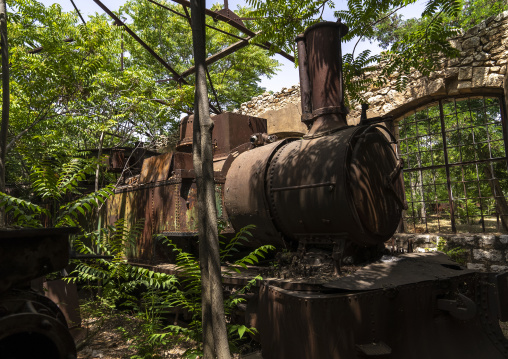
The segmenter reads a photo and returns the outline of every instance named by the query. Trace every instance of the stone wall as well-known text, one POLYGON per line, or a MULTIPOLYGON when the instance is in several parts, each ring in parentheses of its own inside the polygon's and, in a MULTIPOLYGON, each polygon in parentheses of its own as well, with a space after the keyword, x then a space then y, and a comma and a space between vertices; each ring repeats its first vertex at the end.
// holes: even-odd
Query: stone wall
MULTIPOLYGON (((443 59, 436 71, 427 76, 423 76, 416 71, 412 75, 405 90, 400 92, 395 89, 396 73, 386 86, 378 88, 373 86, 363 93, 363 97, 370 107, 367 113, 368 117, 391 115, 398 121, 418 108, 441 98, 474 95, 504 95, 506 101, 507 85, 506 74, 508 59, 508 11, 491 17, 457 37, 450 40, 453 46, 460 51, 460 57, 453 59, 443 59)), ((414 249, 418 251, 436 250, 438 240, 446 240, 448 248, 460 248, 468 267, 477 269, 495 271, 508 270, 508 235, 476 234, 445 235, 441 234, 396 234, 393 239, 399 248, 407 248, 408 242, 413 242, 414 249)), ((283 88, 280 92, 273 94, 265 93, 242 105, 236 112, 248 115, 267 118, 269 133, 276 133, 281 129, 276 126, 292 124, 291 132, 304 134, 306 129, 300 122, 301 111, 299 86, 295 85, 289 89, 283 88)), ((357 105, 348 116, 348 124, 353 125, 359 122, 361 105, 357 105)), ((377 71, 373 71, 370 76, 377 77, 377 71)))
POLYGON ((445 241, 445 250, 448 251, 455 249, 460 262, 471 269, 492 271, 496 272, 508 270, 508 235, 484 234, 395 234, 392 240, 386 242, 389 247, 394 246, 398 251, 407 250, 410 241, 415 252, 424 252, 437 250, 438 241, 445 241), (458 253, 457 249, 461 250, 458 253))

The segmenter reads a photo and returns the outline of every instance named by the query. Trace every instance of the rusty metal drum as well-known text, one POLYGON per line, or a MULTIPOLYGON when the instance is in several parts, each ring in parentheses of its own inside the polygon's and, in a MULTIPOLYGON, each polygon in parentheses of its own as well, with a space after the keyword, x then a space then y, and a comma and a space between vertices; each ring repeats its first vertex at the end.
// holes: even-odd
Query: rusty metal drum
POLYGON ((360 244, 370 245, 384 242, 391 237, 398 225, 403 205, 401 199, 403 195, 400 183, 400 165, 390 143, 377 126, 345 127, 323 136, 296 139, 279 142, 243 153, 233 163, 226 179, 225 201, 231 223, 236 230, 248 224, 255 224, 258 228, 256 235, 264 243, 278 244, 281 236, 295 241, 328 242, 343 237, 360 244))

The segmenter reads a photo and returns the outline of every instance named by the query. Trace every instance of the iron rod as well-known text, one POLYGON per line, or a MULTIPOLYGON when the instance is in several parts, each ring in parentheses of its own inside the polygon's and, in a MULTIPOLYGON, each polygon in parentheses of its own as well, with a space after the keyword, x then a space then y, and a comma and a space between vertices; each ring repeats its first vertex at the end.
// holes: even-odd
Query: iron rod
POLYGON ((444 112, 443 108, 442 101, 439 101, 440 120, 441 124, 441 130, 443 145, 444 158, 445 164, 445 168, 447 180, 447 185, 449 201, 452 232, 456 233, 456 229, 454 211, 451 182, 450 174, 450 170, 448 160, 447 144, 446 139, 444 117, 444 112))
MULTIPOLYGON (((234 21, 226 16, 211 10, 205 9, 205 14, 212 17, 215 20, 219 20, 225 22, 235 28, 241 31, 247 35, 254 37, 257 34, 255 33, 244 26, 234 21)), ((280 55, 293 62, 296 61, 294 57, 281 50, 276 52, 280 55)), ((190 2, 185 0, 171 0, 183 6, 190 7, 190 2)), ((263 45, 269 49, 274 46, 266 41, 263 45)))
POLYGON ((292 190, 304 189, 322 187, 330 186, 331 190, 335 187, 336 183, 334 182, 327 182, 323 183, 320 183, 304 185, 286 187, 274 188, 270 189, 270 192, 276 192, 292 190))
POLYGON ((102 8, 111 18, 115 20, 116 23, 124 27, 125 30, 143 47, 160 63, 168 70, 169 70, 178 81, 183 83, 188 84, 180 75, 148 45, 131 30, 126 24, 111 11, 99 0, 95 0, 93 1, 102 8))
MULTIPOLYGON (((219 52, 209 57, 204 61, 207 66, 217 61, 238 50, 248 45, 249 41, 253 37, 249 37, 233 44, 219 52)), ((195 73, 196 69, 194 65, 182 73, 181 77, 186 77, 194 73, 195 73)))

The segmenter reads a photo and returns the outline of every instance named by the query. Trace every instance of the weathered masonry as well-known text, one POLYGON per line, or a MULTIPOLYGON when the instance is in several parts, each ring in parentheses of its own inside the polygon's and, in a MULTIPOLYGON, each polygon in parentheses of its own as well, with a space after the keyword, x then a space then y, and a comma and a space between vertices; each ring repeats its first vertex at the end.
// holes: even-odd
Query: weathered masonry
MULTIPOLYGON (((448 248, 460 247, 462 257, 472 266, 494 270, 508 269, 508 241, 502 233, 508 233, 508 167, 506 142, 508 137, 507 106, 508 83, 505 78, 508 60, 508 11, 487 19, 451 41, 452 45, 460 51, 460 58, 444 59, 436 71, 425 77, 414 71, 404 92, 395 89, 395 76, 385 87, 368 89, 363 95, 369 105, 367 117, 392 116, 395 133, 399 141, 399 153, 405 161, 404 176, 406 198, 408 205, 400 231, 394 238, 394 242, 404 247, 410 242, 419 250, 431 250, 439 240, 446 240, 448 248)), ((263 94, 242 105, 236 112, 267 118, 268 133, 283 137, 304 134, 306 129, 301 122, 300 90, 298 85, 274 94, 263 94), (294 123, 291 131, 280 132, 279 128, 287 128, 288 123, 294 123)), ((348 114, 348 124, 359 123, 361 109, 359 105, 348 114)), ((377 76, 375 71, 370 76, 377 76)))

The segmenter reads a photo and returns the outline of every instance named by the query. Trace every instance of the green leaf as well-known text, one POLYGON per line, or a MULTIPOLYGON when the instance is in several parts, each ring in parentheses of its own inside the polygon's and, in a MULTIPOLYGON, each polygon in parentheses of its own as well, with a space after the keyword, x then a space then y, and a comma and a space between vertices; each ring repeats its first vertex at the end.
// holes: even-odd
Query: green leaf
POLYGON ((242 338, 247 328, 245 325, 243 325, 239 327, 238 330, 238 334, 240 338, 242 338))

